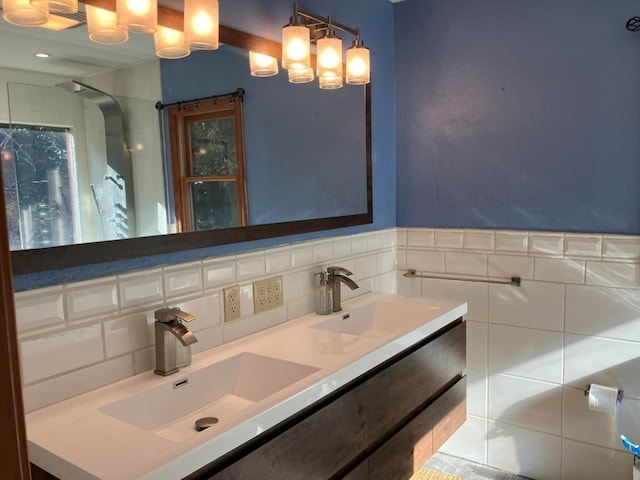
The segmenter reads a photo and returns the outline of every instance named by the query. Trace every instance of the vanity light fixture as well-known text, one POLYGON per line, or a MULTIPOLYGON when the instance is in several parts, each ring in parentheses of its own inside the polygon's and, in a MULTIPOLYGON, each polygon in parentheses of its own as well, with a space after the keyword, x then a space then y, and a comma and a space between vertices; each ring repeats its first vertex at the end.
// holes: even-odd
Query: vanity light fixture
POLYGON ((75 19, 59 15, 54 14, 50 14, 47 22, 37 27, 48 29, 48 30, 59 31, 74 27, 80 23, 80 21, 75 19))
POLYGON ((250 71, 252 76, 261 77, 267 77, 277 75, 279 71, 277 59, 273 57, 255 52, 251 51, 249 52, 250 66, 250 71))
POLYGON ((109 10, 103 9, 86 4, 86 11, 89 40, 102 44, 120 44, 126 42, 129 38, 127 30, 118 26, 117 17, 116 13, 109 10))
POLYGON ((45 24, 49 18, 49 12, 47 3, 33 4, 28 0, 3 0, 2 11, 3 9, 3 18, 10 23, 19 26, 37 26, 45 24))
POLYGON ((157 29, 157 0, 117 0, 116 4, 117 26, 130 32, 137 33, 154 33, 157 29))
POLYGON ((354 35, 355 39, 352 46, 347 51, 346 80, 349 85, 364 85, 370 83, 370 56, 369 51, 364 45, 360 37, 360 29, 350 27, 340 23, 333 21, 331 17, 323 17, 309 11, 300 8, 295 0, 293 12, 289 25, 285 26, 282 31, 282 67, 288 70, 295 69, 299 72, 289 75, 291 83, 303 83, 295 80, 301 78, 298 73, 303 70, 310 67, 310 52, 312 42, 317 44, 317 72, 321 89, 333 89, 342 87, 343 81, 342 41, 335 34, 336 30, 354 35))
POLYGON ((288 69, 288 78, 290 83, 308 83, 314 81, 314 71, 311 67, 306 69, 288 69))
POLYGON ((154 34, 154 40, 156 55, 161 58, 172 59, 184 58, 190 54, 190 50, 185 41, 185 37, 184 32, 159 25, 157 30, 154 34))
POLYGON ((219 0, 185 0, 184 9, 184 28, 185 40, 192 50, 214 50, 219 48, 219 0))

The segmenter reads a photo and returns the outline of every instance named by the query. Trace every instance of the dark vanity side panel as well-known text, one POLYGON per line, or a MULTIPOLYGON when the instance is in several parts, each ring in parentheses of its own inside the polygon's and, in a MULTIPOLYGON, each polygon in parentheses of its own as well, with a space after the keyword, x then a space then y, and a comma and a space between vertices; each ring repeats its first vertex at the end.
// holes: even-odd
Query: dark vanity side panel
MULTIPOLYGON (((407 480, 422 466, 453 432, 463 424, 466 418, 466 378, 462 378, 452 387, 421 413, 374 453, 368 458, 368 477, 363 478, 391 480, 407 480), (448 433, 448 437, 444 438, 444 433, 448 433)), ((357 480, 358 477, 349 476, 347 480, 357 480)))
POLYGON ((367 383, 371 395, 368 402, 368 429, 370 438, 379 438, 426 400, 434 395, 437 391, 465 368, 466 358, 466 322, 464 322, 430 342, 427 348, 421 348, 400 361, 392 365, 371 379, 367 383))
POLYGON ((363 406, 366 402, 366 389, 356 388, 281 434, 268 443, 245 456, 215 476, 211 480, 247 480, 251 479, 270 480, 325 480, 331 477, 334 472, 342 468, 352 460, 354 452, 359 452, 365 449, 367 444, 365 413, 363 406))

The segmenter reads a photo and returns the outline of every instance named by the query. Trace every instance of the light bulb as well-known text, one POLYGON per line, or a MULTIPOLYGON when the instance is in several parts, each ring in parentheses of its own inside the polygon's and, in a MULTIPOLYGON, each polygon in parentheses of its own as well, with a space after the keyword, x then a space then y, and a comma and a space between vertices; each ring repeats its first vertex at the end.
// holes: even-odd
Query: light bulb
POLYGON ((283 28, 282 33, 282 64, 283 68, 300 70, 310 68, 310 32, 307 27, 299 25, 290 25, 283 28))
POLYGON ((277 75, 279 70, 278 67, 278 63, 276 58, 256 52, 250 51, 249 55, 250 61, 250 70, 252 76, 261 77, 267 77, 277 75))

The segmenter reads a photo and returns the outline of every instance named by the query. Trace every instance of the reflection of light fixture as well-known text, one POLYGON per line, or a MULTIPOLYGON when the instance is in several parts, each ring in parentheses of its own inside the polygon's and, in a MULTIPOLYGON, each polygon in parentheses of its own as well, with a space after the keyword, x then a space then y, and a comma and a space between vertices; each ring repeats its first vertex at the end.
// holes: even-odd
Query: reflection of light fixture
POLYGON ((166 27, 158 26, 158 30, 154 34, 154 41, 156 53, 157 56, 162 58, 173 59, 183 58, 189 55, 190 51, 185 41, 185 36, 183 32, 166 27))
POLYGON ((185 0, 184 9, 184 27, 185 39, 187 43, 192 49, 201 50, 216 50, 219 46, 219 0, 185 0))
POLYGON ((78 10, 78 0, 31 0, 31 5, 45 5, 51 13, 63 13, 67 14, 76 13, 78 10))
POLYGON ((157 28, 157 0, 116 0, 117 25, 121 28, 136 33, 154 33, 157 28))
POLYGON ((86 11, 89 39, 97 43, 106 44, 119 44, 128 41, 128 33, 125 29, 118 27, 116 13, 111 11, 95 7, 90 5, 86 5, 86 11))
POLYGON ((252 76, 261 77, 267 77, 277 75, 279 71, 277 59, 273 57, 255 52, 251 51, 249 52, 250 64, 250 71, 252 76))
POLYGON ((288 78, 290 83, 306 83, 314 81, 314 72, 312 68, 305 69, 288 69, 288 78))
POLYGON ((31 4, 29 0, 3 0, 3 18, 8 22, 20 26, 36 26, 41 25, 47 22, 49 15, 47 4, 43 3, 38 5, 31 4))
POLYGON ((359 30, 358 34, 351 47, 346 52, 346 83, 353 85, 362 85, 370 83, 370 54, 369 49, 365 47, 359 35, 359 30))
POLYGON ((294 11, 289 24, 282 29, 282 67, 289 70, 293 69, 299 71, 289 75, 291 83, 304 83, 298 79, 304 78, 298 73, 310 66, 309 55, 311 42, 317 42, 317 71, 321 88, 330 89, 341 88, 343 83, 342 42, 335 34, 336 29, 348 33, 356 37, 352 47, 347 50, 347 83, 354 85, 364 85, 370 83, 370 55, 360 38, 360 30, 333 21, 331 17, 322 17, 310 12, 299 8, 298 2, 294 0, 294 11))
POLYGON ((79 24, 81 22, 74 19, 61 16, 60 15, 50 14, 47 22, 39 26, 40 28, 44 28, 49 30, 58 31, 73 27, 79 24))

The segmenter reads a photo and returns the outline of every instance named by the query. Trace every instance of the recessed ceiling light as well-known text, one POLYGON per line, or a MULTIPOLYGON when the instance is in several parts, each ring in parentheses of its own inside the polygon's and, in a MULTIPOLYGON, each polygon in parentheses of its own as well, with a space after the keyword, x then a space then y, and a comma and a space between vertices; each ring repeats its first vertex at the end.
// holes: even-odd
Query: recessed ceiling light
POLYGON ((41 52, 37 52, 39 53, 35 53, 35 56, 39 58, 47 58, 51 57, 51 55, 47 53, 41 52))

